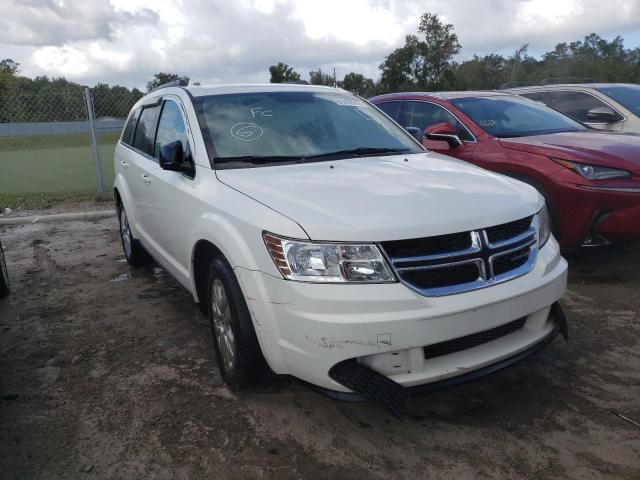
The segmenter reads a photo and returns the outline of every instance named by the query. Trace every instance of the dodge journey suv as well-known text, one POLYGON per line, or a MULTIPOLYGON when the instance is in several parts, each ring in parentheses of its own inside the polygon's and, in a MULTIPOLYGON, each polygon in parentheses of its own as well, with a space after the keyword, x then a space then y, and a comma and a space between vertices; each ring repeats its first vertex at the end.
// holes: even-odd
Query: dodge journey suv
POLYGON ((124 254, 130 265, 139 265, 150 255, 186 288, 209 317, 218 366, 226 383, 235 390, 254 386, 268 370, 295 376, 335 396, 357 395, 385 403, 410 387, 428 389, 469 379, 514 363, 547 345, 560 331, 566 335, 566 323, 557 302, 565 291, 567 266, 551 233, 542 195, 526 184, 426 150, 387 115, 359 97, 335 88, 299 85, 234 85, 157 88, 133 107, 115 151, 115 192, 124 254))

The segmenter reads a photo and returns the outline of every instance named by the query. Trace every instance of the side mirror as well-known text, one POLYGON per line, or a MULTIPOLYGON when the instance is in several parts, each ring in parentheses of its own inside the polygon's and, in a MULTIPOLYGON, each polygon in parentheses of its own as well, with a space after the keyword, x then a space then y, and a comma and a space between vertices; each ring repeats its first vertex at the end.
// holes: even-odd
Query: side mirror
POLYGON ((178 140, 162 146, 160 150, 160 154, 159 163, 162 169, 170 171, 182 172, 190 176, 193 176, 195 172, 194 164, 190 156, 185 158, 182 142, 178 140))
POLYGON ((588 122, 607 123, 611 123, 616 121, 617 117, 615 111, 611 108, 607 106, 600 107, 596 107, 588 110, 587 115, 588 122))
POLYGON ((418 142, 422 143, 424 136, 420 129, 416 127, 404 127, 407 132, 415 138, 418 142))
POLYGON ((462 142, 459 137, 455 129, 449 124, 444 122, 429 126, 425 131, 425 136, 428 140, 435 141, 443 141, 447 142, 450 148, 456 148, 462 146, 462 142))

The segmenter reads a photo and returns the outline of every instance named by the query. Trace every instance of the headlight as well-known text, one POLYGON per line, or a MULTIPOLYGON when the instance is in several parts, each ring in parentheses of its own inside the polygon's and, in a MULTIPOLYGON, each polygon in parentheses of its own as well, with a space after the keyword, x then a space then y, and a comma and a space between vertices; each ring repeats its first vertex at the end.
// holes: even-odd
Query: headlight
POLYGON ((394 282, 395 278, 388 265, 377 246, 372 244, 359 244, 321 243, 309 241, 301 241, 278 237, 268 233, 264 233, 263 238, 267 248, 278 269, 286 279, 298 281, 328 283, 377 283, 394 282))
POLYGON ((551 234, 551 225, 548 210, 546 205, 537 213, 538 221, 538 242, 540 250, 544 246, 549 239, 551 234))
POLYGON ((605 180, 630 178, 631 176, 629 172, 625 170, 613 168, 580 163, 555 158, 551 158, 556 162, 589 180, 605 180))

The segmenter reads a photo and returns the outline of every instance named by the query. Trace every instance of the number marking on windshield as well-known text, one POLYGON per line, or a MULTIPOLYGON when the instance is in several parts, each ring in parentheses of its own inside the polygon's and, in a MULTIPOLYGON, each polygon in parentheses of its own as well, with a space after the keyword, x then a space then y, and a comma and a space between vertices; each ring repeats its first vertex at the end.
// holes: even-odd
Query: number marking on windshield
POLYGON ((262 136, 264 132, 262 128, 258 125, 254 123, 246 122, 242 122, 236 124, 232 126, 230 132, 233 137, 239 140, 247 142, 253 141, 258 139, 262 136))

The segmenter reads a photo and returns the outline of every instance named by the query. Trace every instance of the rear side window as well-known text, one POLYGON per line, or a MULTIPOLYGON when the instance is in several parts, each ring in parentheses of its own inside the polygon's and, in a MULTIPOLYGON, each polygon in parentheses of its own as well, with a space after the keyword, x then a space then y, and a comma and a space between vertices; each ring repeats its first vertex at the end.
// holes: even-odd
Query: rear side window
POLYGON ((419 102, 409 101, 405 110, 405 127, 417 127, 423 132, 430 126, 440 123, 447 123, 455 129, 460 139, 464 141, 474 141, 473 137, 469 132, 450 112, 438 105, 426 102, 419 102))
POLYGON ((140 109, 137 109, 133 112, 132 112, 127 122, 124 127, 121 139, 122 142, 128 145, 132 145, 132 139, 138 117, 139 117, 140 109))
MULTIPOLYGON (((589 110, 600 107, 608 107, 605 103, 591 95, 583 92, 561 91, 556 92, 552 92, 549 105, 553 108, 581 122, 586 123, 590 122, 587 115, 589 110)), ((619 118, 614 119, 614 123, 623 119, 618 115, 619 118)))
POLYGON ((400 113, 402 102, 400 101, 389 101, 391 102, 386 102, 375 105, 398 123, 400 120, 400 113))
POLYGON ((155 134, 155 122, 159 106, 143 107, 135 132, 133 142, 133 147, 148 155, 152 155, 153 151, 154 138, 155 134))

